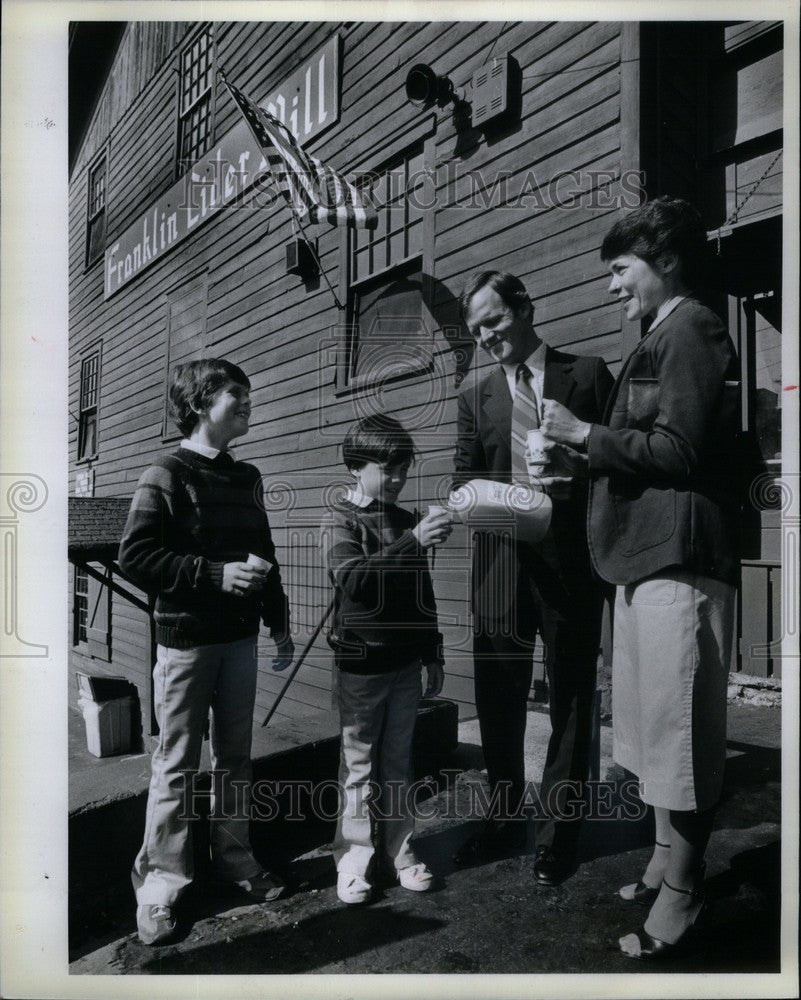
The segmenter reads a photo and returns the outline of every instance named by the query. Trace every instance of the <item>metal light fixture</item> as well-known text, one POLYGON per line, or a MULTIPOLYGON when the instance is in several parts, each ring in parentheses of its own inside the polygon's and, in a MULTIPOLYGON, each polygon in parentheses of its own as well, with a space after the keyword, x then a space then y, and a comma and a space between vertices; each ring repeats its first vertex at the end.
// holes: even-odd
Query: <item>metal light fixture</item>
POLYGON ((419 63, 412 66, 406 77, 405 87, 407 98, 412 105, 426 111, 435 105, 443 107, 453 100, 454 104, 461 99, 461 95, 447 76, 438 76, 428 64, 419 63))

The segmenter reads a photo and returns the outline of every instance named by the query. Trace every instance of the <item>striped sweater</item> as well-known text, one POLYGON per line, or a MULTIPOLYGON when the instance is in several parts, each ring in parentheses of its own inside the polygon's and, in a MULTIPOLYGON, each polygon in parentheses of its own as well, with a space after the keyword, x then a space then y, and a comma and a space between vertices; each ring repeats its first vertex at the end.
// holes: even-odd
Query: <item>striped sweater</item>
POLYGON ((288 603, 283 589, 268 520, 262 501, 261 475, 254 466, 236 461, 225 451, 213 459, 181 447, 174 453, 160 458, 142 474, 136 488, 120 548, 119 563, 124 574, 155 599, 156 642, 166 647, 182 648, 231 641, 258 633, 260 619, 275 635, 288 630, 288 603), (259 595, 238 596, 222 592, 224 563, 247 560, 248 554, 258 555, 274 564, 259 595))
POLYGON ((374 500, 363 509, 344 499, 330 510, 322 524, 321 543, 325 564, 335 591, 335 611, 330 642, 338 652, 337 662, 340 669, 356 673, 379 673, 397 669, 416 656, 426 662, 443 662, 442 637, 438 630, 434 593, 426 554, 412 533, 418 519, 410 512, 395 505, 386 505, 374 500))

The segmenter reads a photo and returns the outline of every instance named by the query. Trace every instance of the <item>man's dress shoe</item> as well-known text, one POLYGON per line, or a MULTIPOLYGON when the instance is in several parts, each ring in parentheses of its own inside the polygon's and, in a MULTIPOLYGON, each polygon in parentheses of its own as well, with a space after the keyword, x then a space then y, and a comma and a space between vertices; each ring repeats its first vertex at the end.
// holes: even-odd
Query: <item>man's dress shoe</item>
POLYGON ((543 845, 536 849, 533 873, 535 881, 539 884, 545 886, 557 886, 567 879, 575 871, 575 866, 571 859, 557 852, 550 846, 543 845))

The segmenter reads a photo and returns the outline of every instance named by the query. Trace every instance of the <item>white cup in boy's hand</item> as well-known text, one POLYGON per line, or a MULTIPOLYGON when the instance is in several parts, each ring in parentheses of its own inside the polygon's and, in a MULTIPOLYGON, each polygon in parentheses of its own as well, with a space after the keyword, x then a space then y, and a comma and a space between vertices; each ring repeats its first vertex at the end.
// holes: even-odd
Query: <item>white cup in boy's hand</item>
POLYGON ((267 573, 272 569, 273 565, 270 561, 251 553, 247 558, 247 564, 262 569, 267 573))
POLYGON ((273 564, 268 560, 249 552, 246 562, 247 565, 252 567, 257 570, 259 575, 254 587, 256 590, 261 589, 268 573, 273 568, 273 564))
POLYGON ((245 562, 232 562, 224 564, 221 589, 226 593, 241 597, 258 591, 263 587, 266 577, 265 570, 245 562))
POLYGON ((445 541, 452 531, 452 515, 447 508, 431 505, 428 513, 412 531, 422 548, 427 549, 445 541))

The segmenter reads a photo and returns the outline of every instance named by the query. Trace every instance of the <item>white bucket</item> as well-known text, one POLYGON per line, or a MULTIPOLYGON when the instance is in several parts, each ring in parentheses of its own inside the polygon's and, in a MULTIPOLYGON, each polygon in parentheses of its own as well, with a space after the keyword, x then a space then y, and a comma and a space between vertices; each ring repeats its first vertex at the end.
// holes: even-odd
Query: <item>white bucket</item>
POLYGON ((79 696, 78 705, 82 712, 86 726, 87 746, 90 753, 97 757, 104 757, 131 752, 131 722, 133 699, 130 695, 124 697, 98 702, 79 696))

